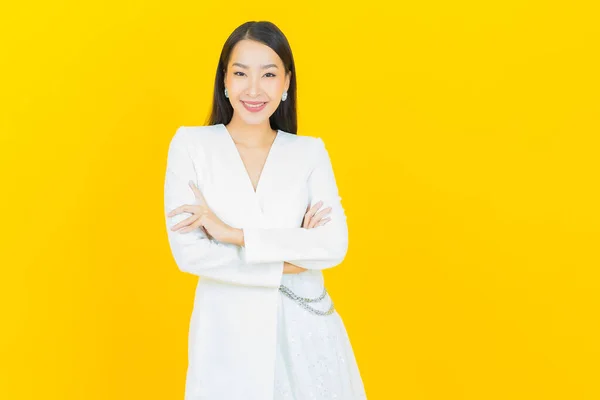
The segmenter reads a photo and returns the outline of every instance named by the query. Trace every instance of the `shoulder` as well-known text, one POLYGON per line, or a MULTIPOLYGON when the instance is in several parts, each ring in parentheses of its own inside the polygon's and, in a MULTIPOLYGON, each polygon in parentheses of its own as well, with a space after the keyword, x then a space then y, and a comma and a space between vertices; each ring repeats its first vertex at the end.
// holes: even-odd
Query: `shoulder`
POLYGON ((283 134, 282 138, 286 149, 287 160, 294 160, 295 165, 304 165, 310 170, 322 165, 327 165, 330 161, 329 155, 326 149, 324 141, 321 137, 308 135, 298 135, 285 132, 280 130, 283 134))
POLYGON ((279 130, 283 142, 287 145, 294 147, 298 151, 304 154, 307 152, 310 154, 320 152, 324 147, 324 142, 322 138, 314 136, 304 135, 298 135, 290 133, 285 131, 279 130))
POLYGON ((176 131, 171 139, 171 143, 177 145, 177 144, 193 146, 201 143, 207 141, 215 140, 218 133, 218 125, 208 125, 206 126, 180 126, 176 131))
POLYGON ((203 157, 207 150, 208 149, 214 149, 223 142, 218 140, 219 136, 219 125, 208 125, 204 126, 180 126, 176 131, 172 137, 169 146, 169 152, 186 153, 194 159, 198 159, 198 157, 203 157))

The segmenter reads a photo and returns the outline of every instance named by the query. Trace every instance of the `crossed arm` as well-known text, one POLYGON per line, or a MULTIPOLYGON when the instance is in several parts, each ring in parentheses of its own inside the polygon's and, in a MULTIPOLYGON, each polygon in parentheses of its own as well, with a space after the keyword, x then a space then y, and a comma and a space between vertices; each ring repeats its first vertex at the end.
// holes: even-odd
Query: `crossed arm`
POLYGON ((316 138, 314 144, 313 165, 308 181, 311 203, 317 199, 322 200, 324 205, 331 208, 331 219, 327 224, 310 229, 302 228, 253 228, 245 227, 237 230, 237 243, 225 243, 212 240, 200 228, 184 234, 169 229, 188 216, 183 213, 169 218, 168 213, 182 204, 194 204, 195 197, 187 182, 197 180, 195 166, 189 152, 186 128, 181 126, 172 138, 168 152, 164 191, 164 207, 169 244, 176 263, 181 271, 238 285, 279 287, 285 261, 303 268, 320 270, 333 267, 341 263, 347 253, 348 245, 348 232, 345 213, 341 203, 330 159, 322 139, 316 138))

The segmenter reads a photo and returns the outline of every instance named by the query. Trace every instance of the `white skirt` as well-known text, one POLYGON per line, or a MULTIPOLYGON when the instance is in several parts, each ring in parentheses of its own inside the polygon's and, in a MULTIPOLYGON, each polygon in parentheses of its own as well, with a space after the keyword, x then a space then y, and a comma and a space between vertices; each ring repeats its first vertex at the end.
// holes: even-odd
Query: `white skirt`
MULTIPOLYGON (((291 299, 280 292, 279 300, 274 400, 362 400, 366 399, 366 394, 349 338, 341 317, 336 311, 329 315, 315 315, 291 299)), ((325 312, 331 307, 332 298, 327 294, 324 299, 307 305, 325 312)), ((285 274, 282 283, 300 296, 294 289, 294 274, 285 274), (285 282, 292 283, 289 287, 285 282)))

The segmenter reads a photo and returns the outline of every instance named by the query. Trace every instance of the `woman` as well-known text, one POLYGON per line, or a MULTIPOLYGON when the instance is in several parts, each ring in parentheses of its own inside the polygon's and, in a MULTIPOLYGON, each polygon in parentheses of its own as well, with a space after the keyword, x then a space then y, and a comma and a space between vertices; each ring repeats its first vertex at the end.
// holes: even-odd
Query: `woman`
POLYGON ((248 22, 237 28, 224 44, 217 70, 212 112, 207 126, 180 127, 172 138, 169 148, 165 184, 165 210, 169 242, 176 263, 182 271, 199 276, 189 333, 189 348, 185 400, 339 399, 343 400, 366 399, 363 384, 344 325, 325 289, 322 270, 341 264, 348 249, 348 229, 329 156, 322 139, 309 136, 297 136, 295 66, 287 38, 270 22, 248 22))

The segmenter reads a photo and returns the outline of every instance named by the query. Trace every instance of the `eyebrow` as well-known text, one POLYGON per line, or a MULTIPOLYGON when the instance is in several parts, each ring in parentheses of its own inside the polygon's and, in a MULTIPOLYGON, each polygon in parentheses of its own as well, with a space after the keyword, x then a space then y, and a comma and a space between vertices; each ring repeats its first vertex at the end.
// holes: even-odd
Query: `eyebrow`
MULTIPOLYGON (((238 66, 242 68, 246 69, 250 68, 248 66, 238 62, 235 62, 231 65, 234 66, 238 66)), ((267 64, 265 65, 261 65, 261 69, 265 69, 273 67, 278 68, 276 64, 267 64)))

